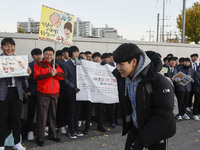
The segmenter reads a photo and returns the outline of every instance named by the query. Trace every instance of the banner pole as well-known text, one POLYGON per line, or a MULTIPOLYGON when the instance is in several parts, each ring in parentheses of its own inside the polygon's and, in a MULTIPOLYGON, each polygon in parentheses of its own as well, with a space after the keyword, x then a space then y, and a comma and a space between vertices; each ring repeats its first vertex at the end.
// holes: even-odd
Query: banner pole
POLYGON ((55 69, 55 59, 57 46, 57 43, 55 41, 55 51, 53 61, 53 69, 55 69))

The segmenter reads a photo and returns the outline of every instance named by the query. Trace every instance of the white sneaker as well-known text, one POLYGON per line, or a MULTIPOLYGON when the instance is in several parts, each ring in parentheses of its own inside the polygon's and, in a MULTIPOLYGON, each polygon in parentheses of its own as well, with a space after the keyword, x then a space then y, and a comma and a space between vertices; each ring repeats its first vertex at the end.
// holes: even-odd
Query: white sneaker
POLYGON ((44 132, 44 136, 48 136, 48 133, 46 132, 44 132))
POLYGON ((191 118, 186 114, 185 114, 181 117, 184 119, 189 120, 191 118))
POLYGON ((200 120, 198 116, 199 115, 193 115, 193 119, 197 121, 199 121, 200 120))
POLYGON ((49 128, 47 125, 45 128, 45 132, 47 132, 48 134, 49 128))
POLYGON ((186 107, 186 111, 188 112, 192 112, 191 111, 189 107, 186 107))
POLYGON ((14 144, 13 149, 18 150, 27 150, 20 144, 22 143, 19 143, 15 145, 14 144))
POLYGON ((0 147, 0 150, 5 150, 5 147, 0 147))
POLYGON ((182 120, 182 116, 179 115, 177 116, 176 117, 177 120, 182 120))
POLYGON ((28 132, 27 139, 30 140, 34 140, 34 135, 33 131, 29 131, 31 132, 28 132))
POLYGON ((82 121, 78 121, 78 127, 81 127, 82 121))
POLYGON ((60 129, 59 127, 59 132, 62 134, 66 134, 67 133, 65 129, 65 127, 61 127, 60 129))
POLYGON ((92 126, 92 123, 90 123, 90 126, 92 126))

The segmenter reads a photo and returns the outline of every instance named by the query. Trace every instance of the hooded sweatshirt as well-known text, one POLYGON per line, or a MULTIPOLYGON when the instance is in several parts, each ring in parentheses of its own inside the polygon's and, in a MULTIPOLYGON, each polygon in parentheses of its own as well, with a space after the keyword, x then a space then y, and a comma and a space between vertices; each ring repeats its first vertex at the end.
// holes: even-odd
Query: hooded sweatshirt
POLYGON ((126 88, 125 94, 126 96, 128 92, 128 95, 131 101, 132 109, 133 109, 132 116, 131 115, 133 122, 134 126, 138 128, 137 118, 136 109, 136 94, 138 83, 142 80, 140 76, 139 75, 140 73, 151 61, 148 57, 145 52, 141 50, 140 60, 139 61, 137 65, 134 77, 131 80, 130 77, 126 77, 125 82, 127 83, 125 84, 126 88))

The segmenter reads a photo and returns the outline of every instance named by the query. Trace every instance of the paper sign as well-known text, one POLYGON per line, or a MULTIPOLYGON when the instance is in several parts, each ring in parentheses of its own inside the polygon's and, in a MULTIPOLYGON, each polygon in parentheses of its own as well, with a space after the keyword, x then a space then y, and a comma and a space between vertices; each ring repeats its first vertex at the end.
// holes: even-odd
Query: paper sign
POLYGON ((61 43, 65 45, 72 45, 73 32, 74 28, 74 24, 75 16, 72 15, 65 12, 60 11, 46 6, 42 6, 42 10, 41 17, 39 35, 39 40, 51 41, 55 41, 61 43))
POLYGON ((22 55, 20 56, 0 56, 0 78, 12 77, 21 76, 29 76, 28 71, 28 56, 26 55, 22 55))
POLYGON ((168 73, 168 68, 164 67, 163 66, 161 72, 160 70, 161 74, 165 75, 163 74, 168 73))
POLYGON ((193 79, 182 72, 180 70, 177 74, 172 77, 172 81, 173 80, 180 84, 184 86, 191 82, 193 79))
POLYGON ((107 64, 106 65, 102 65, 99 63, 97 63, 85 60, 82 60, 82 61, 81 65, 77 65, 76 70, 77 68, 77 86, 80 90, 80 91, 77 95, 77 100, 80 101, 88 101, 88 100, 94 103, 105 103, 109 104, 113 103, 117 103, 119 102, 118 97, 117 82, 116 78, 112 75, 112 72, 115 68, 107 64))

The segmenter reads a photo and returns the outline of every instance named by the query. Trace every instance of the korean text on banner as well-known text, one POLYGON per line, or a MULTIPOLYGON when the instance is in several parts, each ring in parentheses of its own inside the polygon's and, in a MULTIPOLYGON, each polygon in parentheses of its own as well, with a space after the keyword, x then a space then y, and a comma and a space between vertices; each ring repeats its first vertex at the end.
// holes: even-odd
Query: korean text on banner
POLYGON ((61 43, 65 45, 72 45, 73 32, 74 28, 74 24, 75 16, 58 10, 46 6, 42 6, 42 10, 40 24, 39 36, 39 40, 51 41, 55 41, 61 43))
POLYGON ((26 55, 19 55, 17 56, 0 56, 0 78, 12 77, 19 76, 29 76, 28 71, 28 56, 26 55))
POLYGON ((112 72, 115 68, 107 64, 105 65, 101 65, 98 63, 93 62, 84 60, 82 60, 82 64, 81 65, 77 65, 76 70, 77 68, 77 86, 80 90, 80 91, 77 95, 77 100, 80 101, 85 101, 89 100, 93 103, 104 103, 108 104, 117 103, 119 102, 118 98, 117 83, 116 79, 112 74, 112 72))

